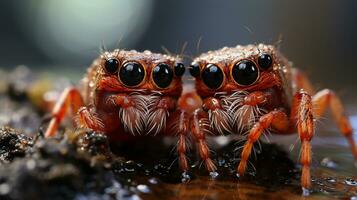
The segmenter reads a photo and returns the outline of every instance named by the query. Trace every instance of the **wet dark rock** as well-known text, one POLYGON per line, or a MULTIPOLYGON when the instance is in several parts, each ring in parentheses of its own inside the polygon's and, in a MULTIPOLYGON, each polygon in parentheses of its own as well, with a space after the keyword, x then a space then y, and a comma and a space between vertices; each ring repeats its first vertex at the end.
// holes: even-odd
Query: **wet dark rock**
POLYGON ((8 127, 0 127, 0 163, 6 163, 10 162, 15 158, 20 158, 25 156, 28 149, 31 147, 32 143, 31 138, 29 138, 13 129, 8 127))
POLYGON ((108 157, 106 158, 110 158, 112 155, 109 145, 108 139, 107 136, 102 133, 99 133, 91 131, 86 131, 81 134, 81 135, 77 140, 77 145, 80 149, 85 151, 89 153, 89 154, 93 156, 98 155, 102 155, 108 157))
POLYGON ((96 194, 102 198, 106 196, 130 195, 128 191, 121 188, 121 186, 115 179, 115 177, 106 163, 101 160, 97 161, 86 151, 79 151, 77 146, 66 139, 47 139, 39 138, 33 146, 26 146, 23 141, 30 142, 21 138, 26 137, 20 133, 16 135, 12 132, 2 130, 1 139, 3 149, 1 150, 4 158, 8 161, 14 160, 5 164, 0 169, 0 198, 15 199, 72 199, 79 195, 83 196, 96 194), (108 194, 106 189, 116 186, 118 188, 115 193, 108 194), (23 159, 13 159, 13 154, 23 159), (6 141, 11 145, 4 146, 6 141), (21 156, 17 155, 21 152, 21 156))
MULTIPOLYGON (((275 191, 287 186, 294 186, 296 194, 300 192, 299 181, 299 171, 288 157, 286 152, 276 145, 272 144, 262 144, 262 151, 258 152, 256 159, 253 155, 250 160, 256 169, 250 168, 245 176, 238 179, 235 175, 240 152, 234 151, 237 145, 233 142, 216 150, 213 159, 218 165, 218 175, 213 181, 203 166, 200 168, 200 162, 193 162, 191 170, 186 174, 190 181, 182 185, 183 175, 178 165, 175 153, 170 151, 172 148, 165 145, 152 145, 148 140, 144 140, 150 147, 150 151, 142 151, 143 146, 131 144, 131 148, 116 155, 109 150, 115 146, 109 145, 107 137, 103 134, 90 131, 81 130, 74 132, 67 132, 64 136, 60 135, 56 138, 44 139, 40 137, 35 141, 11 129, 5 129, 1 142, 13 144, 2 150, 4 155, 9 155, 15 149, 23 149, 23 153, 6 160, 0 170, 0 199, 22 199, 26 198, 35 199, 73 199, 77 198, 90 199, 115 199, 136 198, 135 195, 148 195, 153 197, 163 195, 170 196, 170 192, 179 184, 183 187, 192 187, 198 189, 200 185, 215 184, 219 185, 224 183, 262 186, 268 191, 275 191), (124 160, 129 157, 133 159, 124 160)), ((319 180, 314 179, 313 183, 321 189, 313 191, 331 195, 334 190, 333 185, 325 185, 320 187, 323 183, 319 180)), ((346 179, 346 183, 354 183, 353 179, 346 179)), ((142 141, 131 141, 138 145, 142 141)), ((199 160, 191 155, 191 160, 199 160)))
MULTIPOLYGON (((139 138, 138 140, 120 143, 111 144, 111 148, 115 154, 123 157, 128 161, 123 163, 115 164, 115 172, 119 178, 124 183, 128 182, 122 177, 125 177, 132 180, 138 177, 146 177, 146 179, 154 177, 158 178, 162 182, 173 184, 182 183, 184 177, 178 163, 177 155, 174 147, 163 143, 163 138, 156 138, 148 136, 144 138, 139 138)), ((195 177, 193 170, 188 172, 188 176, 193 180, 195 177)), ((187 155, 189 160, 196 160, 190 151, 187 155)))

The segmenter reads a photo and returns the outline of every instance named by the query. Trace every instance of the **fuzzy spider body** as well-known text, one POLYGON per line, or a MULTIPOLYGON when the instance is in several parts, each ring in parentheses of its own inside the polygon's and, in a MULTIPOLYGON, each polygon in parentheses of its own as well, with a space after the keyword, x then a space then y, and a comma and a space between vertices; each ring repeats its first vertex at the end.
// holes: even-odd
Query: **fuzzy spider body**
POLYGON ((261 136, 269 130, 273 133, 284 134, 298 133, 301 143, 301 153, 300 162, 302 166, 301 186, 308 189, 311 185, 310 175, 311 151, 310 142, 314 135, 315 125, 315 119, 319 118, 329 106, 342 133, 349 141, 353 154, 357 159, 357 151, 352 135, 352 129, 340 100, 335 93, 327 89, 315 93, 310 83, 303 73, 292 67, 292 63, 287 60, 274 46, 260 44, 256 45, 238 46, 230 48, 226 47, 215 51, 211 51, 202 54, 194 60, 190 67, 190 74, 195 77, 196 90, 203 102, 203 106, 195 111, 191 120, 191 129, 197 144, 201 158, 210 172, 214 172, 216 168, 210 157, 210 151, 206 141, 206 135, 213 135, 229 133, 244 134, 245 141, 237 170, 238 175, 243 175, 246 169, 248 160, 255 144, 261 136))
POLYGON ((149 51, 139 52, 135 51, 115 50, 112 52, 106 52, 96 59, 88 69, 87 73, 82 80, 78 88, 67 88, 63 93, 53 109, 52 115, 53 117, 45 134, 48 138, 56 133, 57 128, 67 112, 69 108, 75 117, 77 127, 86 128, 105 133, 111 141, 134 139, 144 135, 157 135, 174 136, 178 137, 178 143, 177 150, 181 167, 185 171, 189 170, 185 155, 187 147, 186 140, 188 133, 189 120, 188 113, 192 105, 186 104, 184 100, 179 99, 182 92, 182 83, 181 76, 184 74, 185 68, 179 57, 175 57, 163 54, 153 53, 149 51))

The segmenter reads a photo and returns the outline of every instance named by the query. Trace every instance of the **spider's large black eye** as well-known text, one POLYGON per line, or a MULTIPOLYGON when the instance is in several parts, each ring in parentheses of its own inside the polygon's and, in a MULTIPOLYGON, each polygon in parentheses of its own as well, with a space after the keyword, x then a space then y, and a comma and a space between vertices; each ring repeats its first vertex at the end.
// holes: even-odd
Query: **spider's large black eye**
POLYGON ((261 54, 258 58, 258 62, 259 66, 263 69, 268 69, 272 64, 272 57, 268 54, 261 54))
POLYGON ((171 83, 173 79, 173 71, 167 64, 163 63, 159 64, 154 68, 152 73, 153 79, 156 85, 161 88, 165 88, 169 86, 171 83))
POLYGON ((216 89, 220 87, 223 81, 224 76, 222 70, 217 66, 212 64, 208 64, 202 72, 201 76, 203 81, 208 87, 212 89, 216 89))
POLYGON ((127 62, 129 63, 125 63, 120 69, 119 74, 120 79, 122 83, 128 86, 135 86, 139 84, 143 81, 145 74, 144 67, 143 69, 142 65, 136 62, 127 62))
POLYGON ((198 77, 200 73, 200 68, 198 63, 192 63, 190 66, 189 71, 191 75, 191 76, 196 77, 198 77))
POLYGON ((119 67, 119 61, 116 59, 113 58, 111 59, 106 60, 105 64, 105 68, 106 72, 111 73, 109 74, 113 74, 116 73, 119 67))
POLYGON ((181 76, 183 75, 185 71, 185 67, 184 64, 180 63, 176 63, 174 69, 176 77, 177 76, 181 76))
POLYGON ((235 81, 240 85, 248 86, 249 85, 253 84, 257 79, 259 75, 258 69, 255 64, 251 61, 247 60, 243 60, 236 64, 235 64, 232 70, 232 75, 235 81))

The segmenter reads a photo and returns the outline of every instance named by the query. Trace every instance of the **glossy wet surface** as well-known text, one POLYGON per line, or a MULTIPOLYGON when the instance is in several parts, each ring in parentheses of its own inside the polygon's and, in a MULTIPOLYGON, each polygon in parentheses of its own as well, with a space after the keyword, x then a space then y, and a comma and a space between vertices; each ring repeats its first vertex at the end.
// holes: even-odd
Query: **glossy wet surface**
MULTIPOLYGON (((357 199, 357 166, 350 151, 347 141, 340 134, 333 120, 328 115, 324 119, 318 120, 318 126, 312 144, 313 157, 312 166, 312 187, 308 192, 309 196, 303 196, 300 184, 300 172, 298 162, 300 144, 296 134, 287 136, 273 135, 264 140, 261 153, 250 159, 256 169, 250 168, 249 172, 245 177, 237 178, 234 171, 237 163, 236 155, 240 152, 233 153, 236 143, 230 143, 215 150, 214 160, 219 166, 219 175, 212 179, 203 166, 199 167, 200 163, 191 163, 193 168, 190 181, 180 184, 180 176, 174 162, 171 170, 161 168, 166 174, 147 175, 137 174, 136 189, 144 199, 266 199, 357 199)), ((161 152, 155 152, 157 145, 135 144, 142 147, 138 149, 132 148, 130 151, 130 144, 120 151, 128 153, 125 157, 150 164, 150 160, 160 158, 168 158, 171 154, 165 155, 161 152), (145 153, 149 149, 153 151, 149 154, 145 153)), ((357 108, 349 105, 346 110, 350 113, 350 118, 355 132, 354 136, 357 140, 357 108)), ((172 165, 164 159, 163 166, 172 165)), ((170 147, 166 151, 171 151, 170 147)))
MULTIPOLYGON (((138 189, 142 193, 139 195, 145 199, 156 199, 160 198, 167 199, 333 199, 353 199, 357 197, 357 169, 354 165, 354 162, 344 138, 340 137, 337 131, 330 131, 320 128, 317 134, 324 133, 325 135, 316 137, 313 146, 314 153, 312 173, 312 186, 309 196, 302 196, 302 192, 300 186, 300 173, 299 166, 292 162, 297 160, 299 146, 298 142, 289 155, 290 159, 286 157, 288 150, 280 152, 280 148, 274 145, 267 144, 263 144, 262 153, 257 158, 252 160, 256 170, 250 170, 249 174, 242 178, 237 178, 234 173, 234 167, 228 166, 222 162, 222 157, 217 156, 215 160, 218 163, 223 163, 219 168, 219 175, 212 179, 202 166, 200 170, 194 169, 194 176, 192 180, 186 183, 172 183, 167 180, 153 177, 141 179, 138 183, 138 189), (142 192, 140 188, 146 188, 142 192)), ((278 143, 284 146, 290 147, 287 143, 291 141, 295 144, 296 136, 288 136, 278 143)), ((229 144, 222 154, 229 152, 229 144)), ((282 137, 275 137, 274 140, 280 140, 282 137)), ((230 163, 235 166, 235 160, 230 163)), ((221 155, 222 151, 216 153, 221 155)))

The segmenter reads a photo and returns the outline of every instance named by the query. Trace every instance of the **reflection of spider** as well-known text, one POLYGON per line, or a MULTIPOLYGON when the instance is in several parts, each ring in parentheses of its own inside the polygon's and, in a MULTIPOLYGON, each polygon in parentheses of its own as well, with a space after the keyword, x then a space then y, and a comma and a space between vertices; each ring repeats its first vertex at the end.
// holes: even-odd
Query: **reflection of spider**
POLYGON ((310 142, 314 134, 315 119, 321 117, 326 108, 330 107, 333 115, 342 133, 349 141, 353 154, 357 159, 357 152, 353 138, 351 125, 344 113, 343 107, 340 100, 335 93, 327 89, 315 93, 307 78, 300 72, 272 46, 261 44, 257 45, 238 46, 231 48, 226 47, 216 51, 210 51, 195 58, 190 68, 191 75, 195 77, 196 91, 203 100, 203 107, 194 111, 191 122, 191 131, 196 140, 200 156, 209 172, 213 172, 217 169, 210 157, 209 149, 204 136, 246 131, 249 131, 241 155, 241 159, 237 171, 239 175, 243 175, 246 169, 248 159, 251 153, 253 145, 268 128, 279 134, 291 134, 297 130, 302 144, 300 161, 302 166, 301 184, 303 188, 309 188, 311 184, 310 176, 311 150, 310 142))

